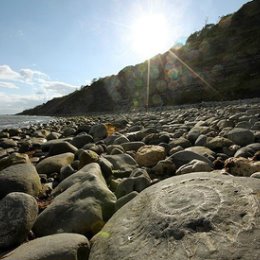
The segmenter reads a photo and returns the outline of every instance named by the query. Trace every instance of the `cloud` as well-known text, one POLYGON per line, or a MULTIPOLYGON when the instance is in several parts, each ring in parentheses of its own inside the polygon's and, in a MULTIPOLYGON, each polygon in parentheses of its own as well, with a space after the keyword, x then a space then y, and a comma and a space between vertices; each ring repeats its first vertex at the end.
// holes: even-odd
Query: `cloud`
POLYGON ((2 92, 0 92, 0 100, 1 100, 0 104, 0 108, 1 114, 14 114, 22 111, 26 109, 31 108, 44 102, 44 99, 40 96, 34 94, 30 95, 7 94, 2 92))
POLYGON ((49 77, 44 73, 36 70, 26 69, 21 69, 20 72, 20 74, 24 79, 26 82, 27 80, 32 81, 34 79, 40 78, 44 78, 48 79, 49 77))
POLYGON ((7 80, 19 80, 21 78, 20 74, 11 69, 8 65, 0 65, 0 79, 7 80))
POLYGON ((66 83, 58 81, 46 81, 42 83, 43 88, 47 89, 45 90, 50 90, 57 93, 58 94, 68 94, 68 93, 73 91, 78 87, 67 83, 66 83))
POLYGON ((18 89, 18 87, 14 84, 16 83, 10 82, 1 82, 0 80, 0 88, 16 89, 18 89))
POLYGON ((79 87, 62 81, 53 80, 46 74, 42 72, 37 70, 33 70, 29 68, 23 68, 18 71, 13 70, 7 65, 0 65, 0 88, 3 90, 0 93, 0 114, 8 114, 17 113, 29 108, 32 108, 45 102, 55 97, 59 97, 70 93, 79 87), (12 90, 10 93, 10 88, 12 90))

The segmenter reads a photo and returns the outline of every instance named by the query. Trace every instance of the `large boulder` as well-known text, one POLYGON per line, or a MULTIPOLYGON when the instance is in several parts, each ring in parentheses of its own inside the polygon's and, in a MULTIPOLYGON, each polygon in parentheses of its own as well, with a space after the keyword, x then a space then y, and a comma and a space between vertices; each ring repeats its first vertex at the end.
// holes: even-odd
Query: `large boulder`
POLYGON ((66 260, 87 260, 89 255, 89 243, 88 239, 84 236, 79 234, 73 234, 66 233, 62 234, 57 234, 38 238, 22 245, 13 251, 5 255, 4 258, 6 260, 66 260))
POLYGON ((7 195, 8 193, 15 192, 23 192, 29 194, 33 196, 37 196, 39 193, 41 189, 41 185, 40 178, 34 166, 30 163, 20 163, 18 164, 12 165, 0 171, 0 199, 7 195))
POLYGON ((249 178, 226 176, 217 171, 208 173, 195 173, 169 178, 146 189, 117 211, 104 227, 92 240, 92 245, 89 260, 147 259, 152 260, 173 260, 178 259, 187 260, 192 258, 197 260, 208 259, 233 259, 258 260, 260 253, 259 241, 260 237, 260 199, 258 195, 260 191, 260 180, 249 178))
POLYGON ((57 173, 61 171, 59 170, 63 167, 72 163, 74 159, 74 154, 70 152, 66 153, 65 153, 49 157, 46 158, 37 164, 36 168, 38 173, 41 174, 51 174, 57 172, 57 173))
POLYGON ((51 234, 67 232, 71 233, 90 234, 94 234, 99 231, 107 220, 111 217, 114 212, 114 205, 116 201, 116 197, 108 188, 101 172, 100 166, 96 163, 90 163, 84 167, 79 171, 68 177, 56 187, 53 193, 54 199, 52 203, 41 213, 37 219, 33 229, 38 236, 43 236, 51 234))
POLYGON ((18 192, 13 192, 5 196, 0 202, 0 248, 9 248, 17 245, 21 243, 25 240, 35 221, 38 214, 38 206, 36 200, 31 196, 27 194, 18 192))

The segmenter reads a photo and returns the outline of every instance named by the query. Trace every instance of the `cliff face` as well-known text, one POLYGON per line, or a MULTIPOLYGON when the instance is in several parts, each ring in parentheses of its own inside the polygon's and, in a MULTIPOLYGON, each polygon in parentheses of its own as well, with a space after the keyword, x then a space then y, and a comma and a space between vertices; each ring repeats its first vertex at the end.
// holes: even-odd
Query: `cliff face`
MULTIPOLYGON (((260 1, 256 0, 248 3, 235 13, 221 18, 217 25, 208 24, 200 31, 193 33, 187 40, 186 44, 180 48, 172 48, 168 52, 153 57, 150 61, 150 83, 149 106, 173 105, 215 100, 228 100, 260 96, 260 1)), ((76 115, 94 112, 114 112, 145 107, 148 61, 134 66, 128 66, 115 75, 100 79, 92 84, 61 98, 56 98, 44 104, 20 113, 30 115, 76 115)))

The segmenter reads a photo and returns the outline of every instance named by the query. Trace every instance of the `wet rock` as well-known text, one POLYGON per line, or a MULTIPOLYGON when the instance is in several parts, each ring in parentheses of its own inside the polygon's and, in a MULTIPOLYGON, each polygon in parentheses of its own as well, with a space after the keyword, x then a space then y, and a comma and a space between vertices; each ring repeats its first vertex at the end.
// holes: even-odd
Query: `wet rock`
POLYGON ((17 259, 22 260, 56 260, 86 260, 88 259, 90 247, 88 239, 84 235, 76 234, 65 233, 63 234, 57 234, 38 238, 22 245, 13 251, 5 255, 4 258, 6 260, 13 260, 17 259))
POLYGON ((102 175, 100 167, 97 163, 92 163, 87 165, 77 172, 67 178, 56 187, 53 192, 54 199, 52 203, 39 215, 33 228, 34 232, 39 236, 43 236, 51 234, 69 232, 84 234, 95 234, 102 228, 104 224, 111 216, 114 212, 114 207, 116 199, 115 195, 109 190, 102 175))
POLYGON ((38 214, 38 206, 36 200, 31 196, 27 194, 18 192, 13 192, 6 195, 0 202, 0 248, 5 249, 13 247, 18 245, 25 241, 29 232, 31 229, 38 214))
POLYGON ((7 195, 8 193, 15 192, 23 192, 29 194, 33 196, 37 196, 39 193, 41 189, 41 185, 39 176, 34 166, 30 163, 20 163, 18 164, 12 165, 8 167, 7 167, 0 171, 0 199, 7 195))
POLYGON ((218 172, 195 173, 169 178, 146 189, 115 213, 100 232, 91 240, 92 244, 89 260, 147 259, 156 260, 190 259, 190 251, 195 259, 257 259, 260 253, 260 249, 257 242, 260 230, 260 216, 259 203, 260 181, 256 179, 226 176, 222 175, 218 172))
POLYGON ((36 167, 38 173, 41 174, 46 174, 48 175, 55 172, 60 172, 60 169, 65 166, 71 164, 74 159, 74 154, 69 152, 70 153, 65 153, 49 157, 46 158, 38 163, 36 167))
POLYGON ((139 166, 151 167, 156 165, 160 160, 164 160, 166 156, 165 152, 165 148, 161 146, 153 145, 147 145, 140 147, 137 152, 135 158, 139 166))

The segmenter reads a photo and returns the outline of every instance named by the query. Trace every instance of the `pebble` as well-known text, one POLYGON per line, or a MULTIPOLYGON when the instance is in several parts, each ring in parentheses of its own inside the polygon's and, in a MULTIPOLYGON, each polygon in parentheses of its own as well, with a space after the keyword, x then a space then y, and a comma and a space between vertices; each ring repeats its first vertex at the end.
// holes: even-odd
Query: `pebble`
MULTIPOLYGON (((9 244, 15 246, 25 241, 31 228, 36 236, 47 236, 42 238, 36 238, 14 250, 12 255, 6 254, 6 260, 27 260, 32 258, 23 250, 29 250, 34 260, 46 257, 53 259, 66 259, 65 254, 71 253, 71 259, 77 259, 77 252, 82 252, 86 260, 89 250, 88 241, 86 236, 90 239, 101 230, 99 236, 114 238, 115 233, 106 232, 106 221, 125 210, 148 190, 153 192, 153 187, 170 178, 173 183, 180 178, 203 171, 210 175, 218 170, 218 180, 224 178, 223 172, 236 182, 236 176, 244 176, 245 180, 258 181, 260 169, 260 137, 259 100, 248 100, 219 103, 214 102, 197 105, 191 105, 168 108, 162 111, 136 112, 124 114, 109 114, 68 118, 59 118, 47 124, 36 124, 27 128, 15 129, 5 129, 0 132, 0 203, 13 194, 18 193, 37 200, 39 213, 33 226, 29 225, 23 230, 19 240, 9 244), (48 244, 49 251, 44 249, 45 238, 55 242, 48 244), (61 246, 58 237, 66 245, 71 242, 71 247, 61 246), (83 250, 77 241, 83 241, 83 250), (68 234, 63 232, 70 232, 83 234, 68 234)), ((197 230, 211 227, 205 219, 197 219, 187 223, 188 231, 177 230, 172 227, 163 227, 164 237, 171 237, 176 241, 187 235, 197 234, 196 242, 201 240, 204 233, 197 230)), ((159 210, 167 213, 177 202, 169 201, 165 205, 163 201, 157 205, 159 210)), ((184 205, 188 204, 189 190, 177 190, 183 195, 176 200, 183 200, 184 205)), ((138 222, 147 223, 153 221, 146 218, 141 207, 138 222)), ((119 243, 131 243, 135 239, 134 234, 127 234, 125 241, 121 239, 119 243)), ((200 208, 206 210, 212 210, 212 203, 205 202, 200 208)), ((207 195, 210 191, 210 186, 205 186, 199 194, 207 195)), ((95 243, 95 238, 90 259, 96 259, 95 243)), ((143 197, 147 207, 153 203, 153 198, 147 200, 143 197)), ((148 228, 156 233, 158 222, 148 228)), ((218 258, 219 249, 215 248, 211 253, 218 258)), ((236 217, 227 211, 226 220, 236 217)), ((180 221, 185 216, 176 214, 176 221, 180 221)), ((246 235, 238 243, 247 244, 246 235)), ((212 200, 217 193, 212 192, 208 198, 212 200)), ((174 253, 181 253, 181 247, 176 247, 174 253)), ((241 220, 251 217, 241 213, 241 220)), ((194 196, 199 188, 199 183, 193 190, 194 196)), ((28 215, 35 215, 34 209, 30 209, 28 215)), ((0 241, 7 241, 3 232, 0 241)), ((221 224, 224 219, 218 219, 216 214, 216 221, 221 224)), ((202 254, 204 249, 200 247, 197 252, 202 254)), ((252 226, 252 234, 257 231, 252 226)), ((153 252, 161 252, 154 247, 153 252)), ((180 182, 174 188, 179 189, 180 182)), ((117 259, 112 255, 110 259, 117 259)), ((244 188, 248 192, 246 184, 244 188)), ((206 259, 208 255, 201 258, 206 259)), ((166 220, 165 225, 169 225, 166 220)))

